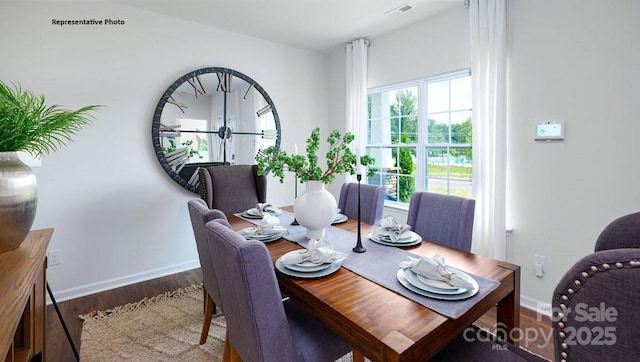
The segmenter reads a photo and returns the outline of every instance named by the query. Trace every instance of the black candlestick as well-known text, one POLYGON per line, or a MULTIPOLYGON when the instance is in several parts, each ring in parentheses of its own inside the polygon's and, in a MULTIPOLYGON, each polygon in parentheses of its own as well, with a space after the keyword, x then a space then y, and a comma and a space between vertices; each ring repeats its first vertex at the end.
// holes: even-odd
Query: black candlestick
POLYGON ((357 242, 356 246, 352 249, 354 252, 361 253, 366 252, 366 247, 365 249, 362 245, 361 234, 361 202, 360 185, 362 177, 362 175, 361 174, 357 174, 356 179, 357 177, 358 185, 358 198, 357 227, 357 242))
MULTIPOLYGON (((295 199, 297 199, 297 192, 298 194, 297 187, 298 182, 297 175, 296 173, 295 180, 294 190, 295 194, 295 199)), ((294 214, 294 219, 291 225, 299 225, 296 218, 295 219, 295 215, 294 214)))

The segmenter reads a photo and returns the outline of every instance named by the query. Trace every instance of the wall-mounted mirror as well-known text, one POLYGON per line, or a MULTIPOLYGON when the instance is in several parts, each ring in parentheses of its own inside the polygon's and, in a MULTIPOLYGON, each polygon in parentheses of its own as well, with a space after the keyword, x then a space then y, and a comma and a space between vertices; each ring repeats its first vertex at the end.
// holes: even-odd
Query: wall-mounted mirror
POLYGON ((206 166, 237 164, 255 164, 254 158, 258 150, 271 146, 279 148, 281 137, 280 123, 276 109, 271 99, 262 87, 246 75, 231 69, 214 67, 197 70, 186 74, 174 82, 163 94, 155 110, 152 125, 152 139, 156 155, 166 173, 176 182, 188 190, 199 193, 197 168, 206 166))

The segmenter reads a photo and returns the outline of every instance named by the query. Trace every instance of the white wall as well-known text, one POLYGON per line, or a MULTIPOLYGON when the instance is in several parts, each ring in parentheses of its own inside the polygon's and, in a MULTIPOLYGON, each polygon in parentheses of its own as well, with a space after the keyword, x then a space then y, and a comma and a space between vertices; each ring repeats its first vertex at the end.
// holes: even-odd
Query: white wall
POLYGON ((548 1, 521 0, 508 2, 509 125, 508 132, 508 223, 514 230, 509 240, 512 261, 522 266, 522 294, 549 303, 556 283, 575 261, 592 251, 599 232, 612 220, 640 209, 640 194, 638 190, 640 171, 636 161, 639 153, 640 116, 640 48, 638 44, 640 4, 637 0, 574 0, 548 1), (535 123, 541 121, 561 121, 566 123, 566 141, 542 143, 533 141, 535 123), (535 278, 533 271, 533 254, 545 255, 547 272, 544 278, 535 278))
MULTIPOLYGON (((0 6, 0 79, 6 82, 19 82, 23 88, 46 95, 48 103, 57 103, 71 109, 94 103, 107 106, 97 114, 93 125, 83 130, 72 143, 58 152, 44 157, 41 167, 35 169, 39 186, 39 203, 34 228, 55 227, 50 249, 63 249, 63 264, 48 268, 48 279, 58 299, 64 300, 75 296, 198 266, 196 249, 186 207, 186 201, 197 196, 174 184, 161 168, 154 154, 151 139, 151 125, 154 109, 163 91, 178 78, 191 70, 212 66, 228 67, 246 74, 263 86, 274 101, 282 122, 283 148, 291 150, 298 134, 308 134, 315 124, 326 127, 328 94, 328 65, 326 56, 108 2, 3 2, 0 6), (51 26, 51 19, 122 19, 125 25, 81 26, 51 26)), ((269 199, 276 204, 293 204, 293 178, 288 178, 284 186, 269 177, 269 199)))
MULTIPOLYGON (((635 19, 640 12, 640 3, 635 0, 570 0, 552 1, 518 0, 507 2, 508 42, 508 123, 508 227, 514 228, 507 245, 508 261, 522 266, 521 281, 523 304, 533 308, 539 303, 549 303, 555 286, 564 273, 581 257, 592 252, 598 234, 612 219, 639 210, 640 200, 638 189, 640 170, 634 162, 640 150, 637 136, 640 132, 640 70, 640 47, 637 42, 640 26, 635 19), (535 123, 548 120, 566 122, 566 141, 542 144, 533 140, 535 123), (533 272, 533 254, 546 256, 546 276, 537 279, 533 272)), ((460 6, 432 18, 383 37, 370 39, 368 87, 378 87, 469 67, 469 43, 468 10, 460 6)), ((331 82, 330 87, 330 113, 333 127, 344 127, 344 82, 331 82)), ((332 79, 345 79, 344 49, 331 53, 330 64, 332 79)), ((392 214, 399 218, 406 217, 405 211, 386 208, 385 214, 392 214)))
MULTIPOLYGON (((392 33, 379 37, 370 39, 371 44, 368 49, 368 87, 373 88, 413 80, 469 67, 469 30, 468 13, 462 4, 458 7, 448 10, 428 19, 414 24, 392 33)), ((345 129, 346 119, 346 70, 345 49, 341 47, 330 54, 330 70, 332 77, 329 94, 331 128, 345 129)), ((400 220, 406 219, 406 212, 386 208, 385 215, 392 214, 400 220)), ((335 193, 340 191, 335 186, 331 189, 335 193)))

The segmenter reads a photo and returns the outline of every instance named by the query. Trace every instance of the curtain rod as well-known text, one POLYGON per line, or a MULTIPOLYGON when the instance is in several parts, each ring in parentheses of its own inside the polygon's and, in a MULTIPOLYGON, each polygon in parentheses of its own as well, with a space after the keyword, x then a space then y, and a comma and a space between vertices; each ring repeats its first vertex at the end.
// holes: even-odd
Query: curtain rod
MULTIPOLYGON (((370 40, 366 39, 364 39, 365 41, 365 43, 367 47, 370 46, 370 40)), ((351 42, 349 42, 345 44, 345 48, 349 46, 352 46, 353 45, 353 41, 351 42)), ((355 39, 358 40, 360 39, 355 39)))

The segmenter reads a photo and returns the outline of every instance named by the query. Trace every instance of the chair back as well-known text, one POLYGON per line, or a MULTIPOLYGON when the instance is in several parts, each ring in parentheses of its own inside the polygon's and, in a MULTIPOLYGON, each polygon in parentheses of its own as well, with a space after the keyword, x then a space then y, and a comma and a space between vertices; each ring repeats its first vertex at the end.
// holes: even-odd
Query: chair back
POLYGON ((475 200, 455 196, 424 192, 415 192, 411 196, 407 220, 413 231, 417 233, 425 240, 434 242, 468 252, 471 248, 475 207, 475 200))
MULTIPOLYGON (((360 184, 361 220, 369 224, 374 224, 380 220, 382 216, 384 205, 384 199, 385 189, 381 186, 365 184, 360 184)), ((344 215, 352 219, 357 219, 358 211, 358 183, 344 183, 341 189, 338 207, 344 215)))
POLYGON ((293 344, 290 329, 270 256, 265 245, 259 241, 247 240, 239 234, 214 220, 206 226, 216 273, 225 314, 229 341, 244 362, 261 361, 303 361, 293 344))
POLYGON ((206 230, 205 226, 208 221, 217 220, 228 227, 229 226, 225 214, 216 209, 209 209, 203 200, 199 199, 193 199, 188 201, 188 208, 197 248, 201 269, 203 276, 203 283, 206 291, 217 306, 223 309, 217 283, 206 230))
POLYGON ((199 174, 200 196, 206 203, 209 208, 220 210, 226 214, 238 213, 256 206, 257 203, 262 203, 266 202, 266 176, 257 176, 257 165, 227 165, 225 166, 216 166, 202 167, 198 169, 199 174))
POLYGON ((597 239, 594 251, 623 248, 640 248, 640 212, 638 212, 623 216, 613 221, 605 227, 597 239))
POLYGON ((612 249, 595 252, 579 260, 564 276, 556 286, 552 300, 553 313, 552 317, 554 334, 555 360, 578 361, 626 361, 637 360, 640 356, 640 301, 640 249, 612 249))

